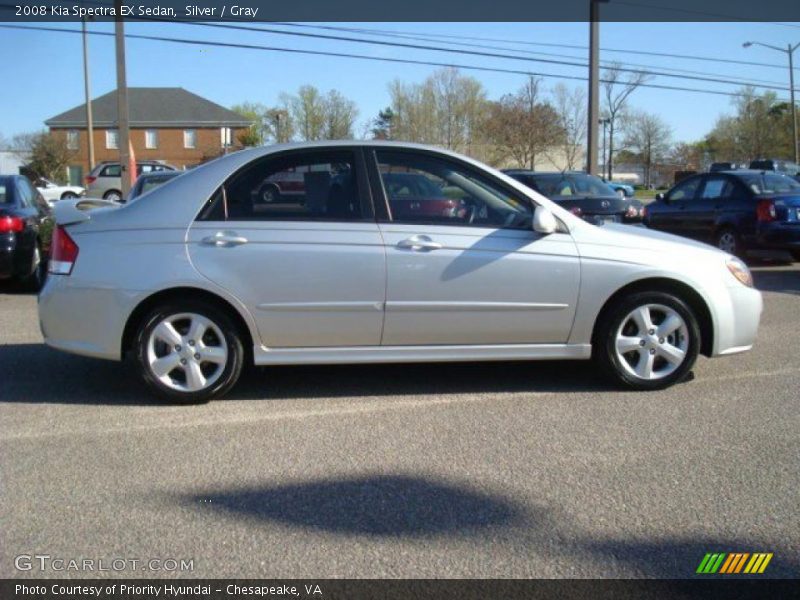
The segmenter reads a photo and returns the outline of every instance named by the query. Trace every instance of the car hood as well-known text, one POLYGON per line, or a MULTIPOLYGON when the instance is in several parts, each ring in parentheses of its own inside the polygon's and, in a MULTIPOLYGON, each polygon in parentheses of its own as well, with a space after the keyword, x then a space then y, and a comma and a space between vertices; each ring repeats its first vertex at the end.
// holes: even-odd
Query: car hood
POLYGON ((624 249, 625 261, 639 263, 669 262, 674 263, 693 259, 723 260, 730 256, 711 245, 640 226, 607 223, 601 226, 582 226, 579 232, 575 230, 576 240, 582 246, 581 255, 588 256, 606 257, 604 248, 624 249))

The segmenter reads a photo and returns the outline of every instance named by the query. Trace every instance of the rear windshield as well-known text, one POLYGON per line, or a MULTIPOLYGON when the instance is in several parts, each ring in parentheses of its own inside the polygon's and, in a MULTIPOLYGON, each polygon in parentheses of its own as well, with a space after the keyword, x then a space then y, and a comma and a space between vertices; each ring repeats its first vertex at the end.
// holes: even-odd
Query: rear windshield
POLYGON ((10 197, 7 193, 7 189, 5 185, 5 184, 0 183, 0 203, 7 203, 11 201, 10 197))
POLYGON ((530 180, 534 185, 535 189, 547 197, 591 196, 610 197, 616 198, 616 194, 608 185, 598 178, 587 175, 562 175, 548 175, 530 176, 530 180))
POLYGON ((800 192, 800 183, 793 179, 784 175, 769 173, 754 175, 745 175, 741 176, 742 181, 750 188, 753 193, 758 194, 780 193, 793 192, 800 192))

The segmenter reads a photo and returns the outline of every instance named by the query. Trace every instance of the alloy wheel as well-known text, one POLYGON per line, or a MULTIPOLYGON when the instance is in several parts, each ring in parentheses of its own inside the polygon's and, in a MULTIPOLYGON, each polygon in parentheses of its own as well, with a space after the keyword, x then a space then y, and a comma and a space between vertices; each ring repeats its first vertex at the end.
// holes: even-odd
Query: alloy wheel
POLYGON ((152 331, 147 341, 146 358, 149 369, 160 382, 169 388, 181 392, 197 392, 212 386, 221 376, 228 360, 228 347, 221 329, 212 321, 206 317, 195 313, 180 313, 163 318, 152 331))
POLYGON ((686 322, 676 310, 661 304, 645 304, 634 309, 623 319, 617 331, 614 343, 617 359, 622 367, 630 374, 640 379, 647 380, 661 379, 670 375, 684 363, 689 346, 689 332, 686 322))

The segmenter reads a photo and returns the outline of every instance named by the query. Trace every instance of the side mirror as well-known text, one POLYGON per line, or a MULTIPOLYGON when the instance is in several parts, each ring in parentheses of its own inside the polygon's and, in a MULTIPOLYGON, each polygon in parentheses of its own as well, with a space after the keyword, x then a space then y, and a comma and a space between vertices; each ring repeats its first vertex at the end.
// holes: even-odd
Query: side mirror
POLYGON ((666 202, 666 197, 664 193, 657 193, 654 200, 662 202, 666 202))
POLYGON ((533 231, 544 234, 550 234, 555 233, 558 229, 558 223, 553 213, 543 206, 537 206, 534 213, 533 220, 533 231))

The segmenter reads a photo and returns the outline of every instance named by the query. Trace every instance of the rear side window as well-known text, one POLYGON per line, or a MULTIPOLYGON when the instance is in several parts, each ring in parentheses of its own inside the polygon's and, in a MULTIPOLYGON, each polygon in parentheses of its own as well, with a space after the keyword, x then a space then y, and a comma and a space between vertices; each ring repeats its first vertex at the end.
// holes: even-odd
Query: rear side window
POLYGON ((299 153, 273 158, 259 159, 233 175, 217 192, 200 216, 200 220, 259 221, 296 220, 360 221, 366 218, 359 191, 355 157, 351 151, 333 151, 329 152, 299 153))
POLYGON ((121 177, 121 169, 119 164, 114 164, 112 165, 108 165, 104 167, 99 176, 106 177, 121 177))
POLYGON ((10 196, 7 192, 7 188, 6 188, 5 184, 0 184, 0 203, 5 203, 10 202, 10 196))

